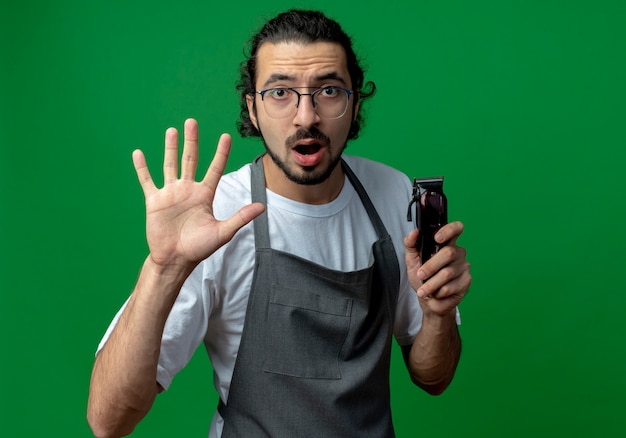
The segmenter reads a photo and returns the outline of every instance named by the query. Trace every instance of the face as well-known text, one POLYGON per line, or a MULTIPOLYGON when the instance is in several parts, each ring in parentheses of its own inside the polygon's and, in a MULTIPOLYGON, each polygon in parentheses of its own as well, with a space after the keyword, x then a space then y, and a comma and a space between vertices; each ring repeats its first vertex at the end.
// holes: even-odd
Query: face
MULTIPOLYGON (((248 108, 252 121, 262 135, 268 155, 272 159, 265 161, 269 188, 270 182, 279 187, 270 188, 279 192, 282 185, 294 184, 311 186, 311 185, 343 183, 343 174, 338 164, 346 144, 349 129, 358 109, 354 107, 354 94, 351 95, 346 113, 338 119, 325 119, 320 117, 313 106, 310 96, 302 96, 297 110, 293 116, 282 119, 273 119, 266 114, 260 94, 248 97, 248 108)), ((308 90, 297 90, 306 93, 323 86, 336 86, 352 90, 344 49, 339 44, 323 42, 305 44, 289 42, 291 43, 262 43, 257 54, 257 75, 255 85, 257 91, 277 87, 313 87, 308 90)))

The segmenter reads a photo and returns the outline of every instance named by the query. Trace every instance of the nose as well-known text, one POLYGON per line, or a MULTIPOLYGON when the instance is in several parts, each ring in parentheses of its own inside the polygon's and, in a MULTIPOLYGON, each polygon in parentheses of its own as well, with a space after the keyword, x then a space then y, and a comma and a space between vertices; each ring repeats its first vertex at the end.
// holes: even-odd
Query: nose
POLYGON ((301 94, 300 99, 293 121, 295 125, 303 127, 308 128, 315 125, 319 123, 320 119, 319 115, 318 115, 313 103, 313 97, 309 94, 301 94))

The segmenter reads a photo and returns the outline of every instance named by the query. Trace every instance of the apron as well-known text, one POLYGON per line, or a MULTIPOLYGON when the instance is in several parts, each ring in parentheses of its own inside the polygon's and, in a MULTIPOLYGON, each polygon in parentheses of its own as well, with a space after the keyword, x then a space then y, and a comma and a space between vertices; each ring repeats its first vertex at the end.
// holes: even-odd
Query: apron
MULTIPOLYGON (((389 372, 392 332, 399 287, 399 267, 396 253, 390 237, 362 185, 347 164, 342 160, 343 169, 359 196, 379 237, 373 245, 373 261, 370 267, 352 272, 335 271, 287 253, 271 249, 269 239, 268 220, 266 211, 254 220, 256 256, 254 275, 238 355, 236 360, 227 403, 220 401, 218 409, 224 420, 223 437, 390 437, 394 436, 390 406, 389 372)), ((267 204, 263 164, 260 156, 251 167, 252 201, 267 204)))

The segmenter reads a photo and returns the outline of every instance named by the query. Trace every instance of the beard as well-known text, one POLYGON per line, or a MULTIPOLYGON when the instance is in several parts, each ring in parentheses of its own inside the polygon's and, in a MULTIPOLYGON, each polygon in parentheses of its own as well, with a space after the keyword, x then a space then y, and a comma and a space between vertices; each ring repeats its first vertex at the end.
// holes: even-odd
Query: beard
MULTIPOLYGON (((336 156, 331 156, 330 162, 324 167, 317 166, 305 167, 291 167, 273 151, 268 146, 263 138, 263 142, 267 153, 275 164, 279 167, 288 179, 296 184, 305 185, 317 185, 327 180, 341 161, 341 156, 347 145, 346 142, 336 156)), ((331 150, 330 138, 314 127, 310 129, 299 129, 296 133, 285 140, 285 144, 286 150, 291 150, 298 140, 305 139, 314 139, 319 141, 331 150)))

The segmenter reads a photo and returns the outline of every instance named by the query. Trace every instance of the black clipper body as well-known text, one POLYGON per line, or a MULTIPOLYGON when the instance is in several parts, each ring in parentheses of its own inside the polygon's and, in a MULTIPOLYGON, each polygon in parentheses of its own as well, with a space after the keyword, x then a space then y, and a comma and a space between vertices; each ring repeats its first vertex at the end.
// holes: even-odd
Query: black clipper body
POLYGON ((435 177, 431 178, 414 178, 412 199, 409 205, 407 216, 407 221, 412 221, 411 207, 415 203, 417 228, 420 232, 416 247, 420 250, 421 262, 424 263, 434 255, 444 244, 439 244, 434 240, 434 236, 439 229, 448 222, 447 213, 447 199, 443 191, 443 177, 435 177))

